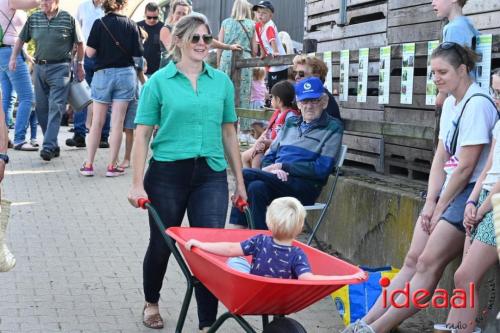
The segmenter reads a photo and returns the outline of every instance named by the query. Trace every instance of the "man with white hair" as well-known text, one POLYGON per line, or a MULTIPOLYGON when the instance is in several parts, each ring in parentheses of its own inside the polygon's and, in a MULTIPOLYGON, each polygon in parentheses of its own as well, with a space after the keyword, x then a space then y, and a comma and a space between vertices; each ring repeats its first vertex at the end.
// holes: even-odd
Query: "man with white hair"
POLYGON ((84 80, 83 55, 84 57, 83 41, 79 26, 69 12, 59 9, 59 0, 41 0, 40 5, 40 10, 33 13, 28 19, 21 32, 12 52, 9 64, 9 70, 16 71, 16 59, 24 44, 31 40, 35 40, 35 57, 34 78, 36 109, 38 120, 44 135, 43 148, 40 153, 41 158, 46 161, 59 156, 60 152, 57 139, 62 115, 65 111, 70 87, 70 79, 72 52, 75 45, 77 52, 76 76, 78 80, 84 80))

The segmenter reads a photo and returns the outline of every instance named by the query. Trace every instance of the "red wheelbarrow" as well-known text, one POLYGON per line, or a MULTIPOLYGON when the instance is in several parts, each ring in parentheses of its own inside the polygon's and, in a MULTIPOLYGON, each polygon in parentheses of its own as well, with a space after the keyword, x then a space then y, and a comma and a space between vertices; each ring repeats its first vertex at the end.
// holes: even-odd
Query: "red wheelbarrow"
MULTIPOLYGON (((282 332, 293 333, 306 332, 304 328, 294 320, 283 317, 301 310, 318 301, 347 284, 354 284, 364 282, 360 280, 349 279, 338 281, 289 280, 263 277, 237 271, 229 267, 226 263, 227 258, 205 252, 195 247, 190 251, 186 250, 184 246, 187 240, 194 238, 201 241, 234 242, 240 242, 258 234, 270 234, 269 231, 255 230, 172 227, 165 230, 163 223, 153 206, 146 200, 140 198, 139 203, 142 208, 147 209, 160 229, 166 242, 179 265, 187 281, 187 288, 176 328, 176 333, 182 332, 194 286, 198 283, 205 285, 224 305, 229 310, 219 317, 208 332, 216 332, 227 319, 234 318, 246 333, 256 333, 252 326, 241 316, 246 315, 261 315, 265 332, 282 332), (269 324, 269 314, 280 319, 269 324), (174 243, 178 242, 181 255, 174 243), (273 330, 265 330, 273 325, 273 330), (278 326, 282 327, 286 330, 280 330, 278 326)), ((294 245, 300 247, 308 257, 312 270, 315 274, 328 275, 351 275, 362 271, 360 268, 299 242, 294 242, 294 245)))

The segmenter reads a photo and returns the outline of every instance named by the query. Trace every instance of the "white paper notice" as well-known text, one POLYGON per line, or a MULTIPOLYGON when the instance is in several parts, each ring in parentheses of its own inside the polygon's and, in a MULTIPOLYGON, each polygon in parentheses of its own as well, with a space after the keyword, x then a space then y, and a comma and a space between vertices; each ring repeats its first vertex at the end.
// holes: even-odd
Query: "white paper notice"
POLYGON ((400 104, 412 104, 413 87, 414 77, 415 53, 415 43, 407 43, 403 45, 403 57, 402 62, 401 85, 401 91, 400 104))
POLYGON ((323 59, 326 64, 328 68, 328 70, 326 78, 325 86, 328 90, 328 91, 332 92, 333 87, 332 84, 333 71, 332 62, 332 52, 330 51, 326 51, 323 55, 323 59))
POLYGON ((439 45, 439 41, 438 40, 434 41, 429 41, 428 44, 427 70, 426 85, 426 105, 436 105, 437 88, 434 82, 433 77, 431 65, 430 65, 432 53, 439 45))
POLYGON ((476 65, 476 82, 487 92, 489 92, 490 82, 491 63, 492 43, 492 34, 486 35, 480 35, 476 42, 476 53, 482 57, 480 61, 476 65))
POLYGON ((391 58, 391 46, 387 46, 385 47, 381 47, 380 50, 379 76, 379 91, 378 104, 389 104, 390 88, 390 80, 391 58))
POLYGON ((363 48, 359 50, 358 82, 357 87, 357 102, 365 103, 367 98, 367 92, 368 72, 369 58, 368 60, 369 52, 369 48, 363 48))
POLYGON ((339 100, 342 101, 347 101, 348 99, 348 95, 349 73, 349 50, 341 50, 340 59, 340 79, 339 96, 339 100))

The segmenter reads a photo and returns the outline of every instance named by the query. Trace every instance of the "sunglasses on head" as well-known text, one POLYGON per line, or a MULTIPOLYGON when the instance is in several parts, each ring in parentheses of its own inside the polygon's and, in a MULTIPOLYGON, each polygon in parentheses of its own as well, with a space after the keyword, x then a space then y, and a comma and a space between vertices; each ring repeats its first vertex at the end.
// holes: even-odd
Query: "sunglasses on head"
POLYGON ((302 78, 306 77, 305 76, 305 72, 303 71, 293 71, 292 73, 294 77, 298 76, 302 78))
POLYGON ((466 62, 464 61, 463 50, 465 49, 458 44, 454 42, 445 42, 441 44, 437 47, 443 50, 454 50, 459 57, 461 62, 461 63, 465 64, 466 62))
POLYGON ((145 17, 149 20, 158 20, 158 16, 147 16, 145 17))
POLYGON ((201 36, 198 34, 194 34, 191 38, 191 42, 192 44, 196 44, 202 39, 205 44, 210 44, 213 40, 213 36, 210 34, 204 34, 201 36))

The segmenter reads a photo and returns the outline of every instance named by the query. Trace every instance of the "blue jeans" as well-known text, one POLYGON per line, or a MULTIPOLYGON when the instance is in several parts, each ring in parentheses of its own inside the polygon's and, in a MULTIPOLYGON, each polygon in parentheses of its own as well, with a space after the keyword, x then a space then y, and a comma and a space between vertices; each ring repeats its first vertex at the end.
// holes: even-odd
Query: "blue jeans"
POLYGON ((30 139, 32 140, 36 140, 37 136, 37 131, 38 121, 35 110, 32 110, 29 118, 30 134, 30 139))
POLYGON ((66 111, 66 107, 67 103, 70 85, 70 63, 59 63, 55 64, 35 65, 34 76, 34 81, 36 100, 36 109, 38 120, 44 134, 43 149, 48 150, 55 150, 58 146, 57 136, 59 132, 62 114, 66 111))
POLYGON ((6 123, 9 125, 16 97, 16 93, 19 101, 15 125, 14 145, 20 144, 25 142, 26 132, 28 125, 34 96, 33 89, 28 68, 20 54, 16 59, 16 70, 12 72, 8 68, 9 59, 12 52, 12 47, 6 46, 0 48, 0 78, 3 98, 2 103, 3 109, 6 115, 6 123))
MULTIPOLYGON (((312 205, 321 192, 322 187, 314 185, 307 181, 297 177, 293 177, 289 176, 286 182, 282 181, 274 174, 257 169, 243 169, 244 180, 248 198, 249 206, 253 220, 256 229, 266 230, 267 228, 265 216, 266 216, 267 206, 275 199, 281 197, 289 196, 297 198, 303 205, 312 205)), ((237 208, 233 207, 231 211, 230 220, 231 224, 243 225, 246 226, 247 222, 244 214, 240 212, 237 208)))
MULTIPOLYGON (((180 226, 186 211, 191 227, 224 228, 228 204, 228 188, 226 171, 218 172, 214 171, 209 167, 204 158, 199 158, 169 162, 159 162, 152 159, 144 179, 144 187, 152 204, 158 212, 166 228, 173 226, 180 226)), ((169 258, 171 253, 153 219, 150 214, 149 218, 150 230, 150 239, 143 265, 143 284, 146 303, 157 303, 160 297, 160 293, 169 258)), ((202 284, 195 287, 195 294, 198 306, 199 329, 210 326, 216 321, 218 301, 202 284)))
MULTIPOLYGON (((87 132, 86 124, 87 112, 87 108, 82 110, 74 113, 74 132, 75 136, 80 136, 85 137, 87 132)), ((94 58, 89 58, 85 55, 84 61, 85 79, 90 87, 94 74, 95 62, 94 58)), ((109 108, 106 118, 102 131, 101 136, 101 141, 107 141, 109 136, 110 128, 111 111, 109 108)))

